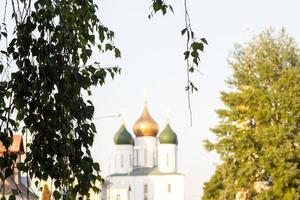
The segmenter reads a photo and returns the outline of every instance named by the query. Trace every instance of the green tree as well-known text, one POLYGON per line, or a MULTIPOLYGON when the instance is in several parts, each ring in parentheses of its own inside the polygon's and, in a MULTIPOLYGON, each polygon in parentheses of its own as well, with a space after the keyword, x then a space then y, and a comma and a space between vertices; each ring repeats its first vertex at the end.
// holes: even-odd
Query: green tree
POLYGON ((300 98, 300 51, 295 42, 283 29, 278 35, 272 30, 267 30, 248 43, 243 46, 237 46, 229 63, 233 70, 233 77, 227 82, 232 90, 221 93, 221 98, 227 108, 217 110, 220 120, 219 125, 212 129, 217 138, 216 142, 206 141, 206 149, 214 150, 220 155, 221 161, 210 181, 205 183, 203 200, 234 199, 239 195, 247 196, 246 199, 285 200, 300 199, 300 98))
MULTIPOLYGON (((55 199, 61 199, 61 191, 66 191, 66 199, 78 199, 89 198, 89 192, 91 188, 96 192, 100 190, 95 185, 95 181, 101 181, 99 164, 95 162, 91 156, 90 148, 93 144, 94 136, 97 132, 93 121, 94 107, 91 101, 84 99, 85 94, 91 95, 91 87, 104 84, 107 76, 113 77, 120 72, 120 68, 103 66, 98 62, 91 62, 92 50, 97 49, 100 53, 111 52, 118 59, 121 55, 121 51, 113 44, 114 32, 105 26, 96 15, 99 7, 91 0, 4 0, 5 11, 3 22, 0 26, 0 41, 6 44, 6 48, 0 51, 0 72, 2 76, 0 83, 0 140, 7 149, 11 145, 12 133, 21 128, 23 134, 28 134, 33 140, 28 145, 25 162, 17 164, 19 170, 27 173, 30 177, 45 181, 51 179, 55 185, 52 195, 55 199), (13 30, 9 32, 6 17, 11 16, 14 23, 13 30), (12 10, 7 9, 9 1, 12 10)), ((199 64, 200 56, 207 41, 203 38, 197 39, 192 30, 185 0, 185 26, 181 33, 186 39, 186 49, 184 55, 188 77, 187 91, 189 92, 197 89, 190 80, 189 76, 199 64)), ((4 173, 0 173, 2 183, 13 174, 13 167, 16 160, 16 155, 5 151, 0 160, 0 168, 4 173)), ((160 12, 164 15, 173 7, 160 0, 152 0, 152 8, 149 18, 160 12)), ((5 192, 5 185, 2 186, 3 196, 5 192)))

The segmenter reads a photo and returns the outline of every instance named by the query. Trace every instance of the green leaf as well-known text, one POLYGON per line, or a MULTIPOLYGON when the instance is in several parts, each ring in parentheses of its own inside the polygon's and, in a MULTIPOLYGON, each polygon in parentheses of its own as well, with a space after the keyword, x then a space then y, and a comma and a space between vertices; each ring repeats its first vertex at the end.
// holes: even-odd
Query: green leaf
POLYGON ((181 35, 184 35, 186 33, 187 29, 188 28, 185 28, 181 30, 181 35))
POLYGON ((17 163, 17 169, 21 171, 26 172, 28 169, 25 164, 26 163, 17 163))
POLYGON ((19 193, 20 192, 16 189, 15 189, 10 190, 12 191, 13 195, 18 195, 19 193))
POLYGON ((0 66, 0 75, 3 71, 4 67, 1 63, 0 66))
POLYGON ((93 167, 96 171, 100 171, 100 167, 99 163, 95 163, 94 162, 93 167))
POLYGON ((185 51, 184 54, 184 58, 185 60, 189 58, 190 52, 191 51, 185 51))
POLYGON ((56 189, 53 193, 53 197, 57 200, 61 198, 61 196, 60 191, 59 193, 56 189))
POLYGON ((115 48, 115 58, 120 58, 121 57, 121 53, 119 49, 117 48, 115 48))
POLYGON ((7 37, 7 33, 5 32, 1 32, 1 36, 2 34, 6 39, 7 37))
POLYGON ((105 49, 106 51, 114 49, 112 48, 114 47, 110 44, 109 43, 105 44, 105 49))
POLYGON ((174 12, 173 7, 170 5, 169 4, 169 9, 170 9, 173 14, 174 12))
POLYGON ((190 67, 189 70, 189 72, 193 73, 194 71, 194 67, 190 67))
POLYGON ((197 58, 199 57, 199 53, 196 51, 192 51, 191 54, 192 57, 197 58))
POLYGON ((8 199, 9 200, 16 200, 16 196, 13 194, 14 195, 10 195, 8 199))
POLYGON ((205 38, 201 38, 200 40, 207 45, 208 45, 208 43, 206 39, 205 38))

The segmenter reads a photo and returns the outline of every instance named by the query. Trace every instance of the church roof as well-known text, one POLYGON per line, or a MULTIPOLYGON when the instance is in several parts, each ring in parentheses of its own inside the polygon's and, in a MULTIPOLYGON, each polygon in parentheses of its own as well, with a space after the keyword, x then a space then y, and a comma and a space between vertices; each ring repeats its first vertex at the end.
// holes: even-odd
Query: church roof
POLYGON ((176 144, 177 146, 178 142, 176 133, 171 129, 173 128, 171 128, 169 123, 167 123, 166 127, 164 129, 160 134, 159 136, 159 140, 160 144, 176 144))
POLYGON ((156 137, 157 133, 158 133, 159 129, 157 122, 153 119, 148 110, 147 105, 148 104, 145 104, 143 112, 139 119, 135 122, 133 130, 135 134, 137 137, 148 136, 156 137))
POLYGON ((127 130, 124 124, 122 124, 120 128, 117 132, 114 137, 114 143, 117 145, 132 145, 133 143, 133 139, 131 135, 127 130))
POLYGON ((157 167, 136 167, 138 168, 134 168, 131 172, 127 174, 127 173, 122 174, 118 173, 115 173, 110 175, 111 177, 118 176, 147 176, 152 175, 156 176, 171 175, 182 175, 182 174, 175 172, 168 173, 159 171, 157 167))

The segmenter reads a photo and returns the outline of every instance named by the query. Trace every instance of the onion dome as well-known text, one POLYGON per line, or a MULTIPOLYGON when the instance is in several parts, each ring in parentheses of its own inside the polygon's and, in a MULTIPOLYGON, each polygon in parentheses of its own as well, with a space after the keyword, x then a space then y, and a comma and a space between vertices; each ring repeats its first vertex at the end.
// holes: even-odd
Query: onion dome
POLYGON ((117 145, 132 145, 133 143, 133 139, 131 135, 127 130, 124 124, 122 124, 120 128, 117 132, 114 137, 114 143, 117 145))
POLYGON ((160 134, 159 136, 159 140, 160 144, 176 144, 177 146, 178 142, 176 133, 172 130, 172 129, 169 124, 168 122, 166 126, 164 129, 160 134))
POLYGON ((137 137, 150 136, 156 137, 157 134, 159 130, 158 124, 156 122, 151 116, 149 112, 146 103, 142 114, 140 118, 135 122, 133 130, 135 134, 137 137))

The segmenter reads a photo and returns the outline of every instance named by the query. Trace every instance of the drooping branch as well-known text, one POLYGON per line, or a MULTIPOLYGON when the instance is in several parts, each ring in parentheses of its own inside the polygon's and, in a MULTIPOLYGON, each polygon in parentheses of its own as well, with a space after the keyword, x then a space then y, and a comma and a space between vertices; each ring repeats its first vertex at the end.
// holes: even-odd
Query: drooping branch
MULTIPOLYGON (((198 91, 197 87, 191 79, 191 75, 196 71, 200 72, 198 68, 200 64, 200 55, 204 50, 204 46, 208 44, 206 38, 197 38, 192 28, 191 20, 189 15, 189 11, 187 5, 187 0, 184 0, 184 17, 185 27, 181 31, 181 35, 186 37, 185 49, 184 54, 184 58, 186 62, 186 68, 187 84, 185 88, 187 92, 187 98, 190 121, 191 127, 193 119, 192 116, 191 95, 194 91, 198 91)), ((162 0, 152 0, 151 11, 147 18, 153 17, 155 13, 161 12, 164 16, 168 10, 174 12, 172 6, 168 4, 162 0)))

